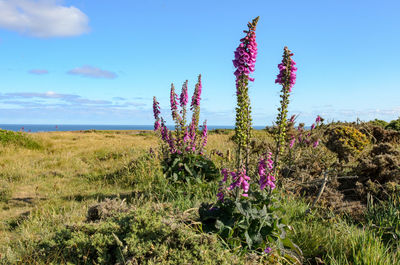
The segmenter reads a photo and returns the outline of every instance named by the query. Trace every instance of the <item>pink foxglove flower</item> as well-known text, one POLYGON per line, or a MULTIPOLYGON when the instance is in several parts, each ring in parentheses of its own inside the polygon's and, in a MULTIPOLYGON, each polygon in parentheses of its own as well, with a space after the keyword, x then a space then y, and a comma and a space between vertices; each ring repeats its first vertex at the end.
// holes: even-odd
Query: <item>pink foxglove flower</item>
POLYGON ((260 178, 259 182, 260 186, 261 191, 262 190, 267 186, 268 186, 272 189, 271 190, 275 188, 275 177, 272 175, 273 171, 274 163, 271 157, 272 157, 272 153, 268 153, 267 157, 265 158, 261 158, 258 165, 258 171, 260 178))
POLYGON ((296 81, 296 75, 297 67, 295 67, 296 63, 294 61, 291 57, 293 54, 286 46, 284 49, 284 53, 282 61, 283 62, 278 65, 279 72, 280 71, 274 83, 278 83, 288 88, 288 92, 290 92, 296 81))
POLYGON ((153 112, 155 120, 154 129, 154 131, 157 131, 160 127, 160 117, 159 119, 160 109, 159 104, 156 99, 156 97, 153 97, 153 112))
POLYGON ((234 51, 235 59, 233 60, 233 64, 236 69, 234 73, 236 77, 236 82, 238 85, 238 80, 243 76, 247 77, 249 81, 254 81, 254 78, 251 78, 249 75, 255 71, 255 65, 257 53, 257 49, 256 36, 255 32, 257 23, 259 18, 256 18, 252 23, 248 23, 249 31, 244 31, 246 34, 246 36, 240 40, 240 43, 235 52, 234 51))

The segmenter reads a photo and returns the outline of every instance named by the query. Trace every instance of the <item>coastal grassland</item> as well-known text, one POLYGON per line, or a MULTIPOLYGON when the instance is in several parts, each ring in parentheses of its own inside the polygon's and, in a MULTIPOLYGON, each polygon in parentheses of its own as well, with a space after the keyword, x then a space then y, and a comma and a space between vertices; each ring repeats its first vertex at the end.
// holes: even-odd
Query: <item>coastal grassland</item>
MULTIPOLYGON (((23 134, 27 138, 39 144, 41 148, 29 148, 16 142, 0 145, 0 189, 6 190, 4 200, 0 200, 0 264, 98 264, 158 264, 282 264, 286 262, 276 256, 240 255, 237 250, 227 249, 217 236, 203 233, 197 210, 201 202, 214 202, 218 187, 218 182, 171 185, 163 176, 157 154, 149 154, 149 148, 157 149, 158 141, 153 132, 145 131, 85 131, 81 132, 55 132, 23 134), (113 205, 127 205, 118 209, 107 218, 88 222, 88 209, 94 204, 107 201, 109 199, 117 200, 113 205)), ((321 260, 328 264, 398 264, 400 260, 400 251, 396 252, 397 244, 387 245, 376 231, 335 214, 326 209, 317 209, 308 215, 303 214, 308 207, 308 201, 288 194, 281 189, 283 205, 282 215, 293 228, 289 236, 304 251, 304 264, 319 264, 321 260)), ((210 133, 207 151, 217 150, 224 154, 224 159, 216 155, 210 155, 218 167, 231 166, 234 160, 232 137, 233 131, 210 133), (232 159, 226 157, 227 152, 232 159)), ((265 131, 256 131, 255 136, 258 141, 270 144, 273 138, 265 131)))

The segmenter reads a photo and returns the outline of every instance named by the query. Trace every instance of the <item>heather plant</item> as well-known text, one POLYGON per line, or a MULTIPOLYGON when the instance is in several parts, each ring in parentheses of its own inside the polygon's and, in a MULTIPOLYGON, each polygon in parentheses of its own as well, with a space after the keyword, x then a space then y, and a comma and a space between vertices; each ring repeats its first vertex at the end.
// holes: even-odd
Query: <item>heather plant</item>
POLYGON ((236 144, 237 158, 237 166, 233 171, 225 168, 221 170, 223 178, 219 186, 216 204, 202 204, 199 210, 200 217, 206 228, 219 234, 226 244, 233 249, 240 249, 245 252, 253 252, 271 257, 271 262, 277 254, 283 256, 292 261, 298 262, 301 256, 301 250, 286 237, 286 233, 289 227, 277 214, 278 204, 274 191, 275 187, 274 164, 272 153, 266 152, 259 158, 256 172, 252 172, 249 162, 249 142, 251 135, 251 108, 248 93, 248 82, 255 80, 248 75, 253 72, 257 52, 255 38, 255 30, 259 18, 257 16, 248 26, 245 36, 236 50, 233 62, 235 67, 237 103, 236 114, 236 124, 234 140, 236 144), (292 252, 287 251, 288 247, 292 252))
POLYGON ((206 121, 204 121, 201 132, 199 129, 200 106, 201 94, 202 90, 201 75, 199 75, 191 101, 190 108, 192 115, 190 124, 186 124, 187 114, 187 105, 189 101, 188 94, 188 80, 183 84, 180 96, 176 95, 174 84, 171 84, 170 97, 170 102, 172 118, 175 124, 175 130, 171 131, 166 127, 165 120, 159 115, 161 114, 159 104, 155 96, 153 99, 153 110, 155 121, 154 130, 159 132, 162 141, 161 148, 163 172, 169 178, 175 181, 190 181, 190 179, 195 179, 199 181, 203 178, 210 180, 216 178, 219 174, 213 162, 205 156, 205 148, 207 144, 208 130, 206 121))

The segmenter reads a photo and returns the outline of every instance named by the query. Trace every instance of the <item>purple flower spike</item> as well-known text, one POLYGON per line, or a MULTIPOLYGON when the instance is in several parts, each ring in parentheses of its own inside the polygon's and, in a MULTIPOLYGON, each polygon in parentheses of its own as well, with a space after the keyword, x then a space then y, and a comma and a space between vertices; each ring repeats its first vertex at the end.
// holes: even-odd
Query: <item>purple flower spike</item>
POLYGON ((289 91, 290 93, 292 88, 296 82, 296 75, 297 67, 295 67, 296 64, 291 57, 293 54, 286 46, 284 49, 284 53, 282 61, 282 63, 278 64, 279 73, 276 78, 275 83, 278 83, 284 86, 288 89, 288 93, 289 91))
POLYGON ((247 33, 245 37, 239 41, 241 42, 234 53, 235 59, 232 61, 234 66, 237 70, 233 73, 236 77, 236 83, 238 84, 239 79, 243 76, 247 77, 248 81, 254 81, 254 78, 251 78, 249 75, 255 71, 255 65, 257 53, 257 49, 256 36, 255 32, 257 23, 259 18, 256 18, 253 22, 248 24, 249 30, 243 32, 247 33))
POLYGON ((183 107, 187 105, 188 101, 188 81, 186 81, 183 86, 182 89, 182 91, 180 97, 180 106, 183 107))
POLYGON ((153 112, 155 120, 154 129, 154 131, 157 131, 160 127, 160 117, 159 119, 160 109, 159 104, 156 99, 156 97, 153 97, 153 112))

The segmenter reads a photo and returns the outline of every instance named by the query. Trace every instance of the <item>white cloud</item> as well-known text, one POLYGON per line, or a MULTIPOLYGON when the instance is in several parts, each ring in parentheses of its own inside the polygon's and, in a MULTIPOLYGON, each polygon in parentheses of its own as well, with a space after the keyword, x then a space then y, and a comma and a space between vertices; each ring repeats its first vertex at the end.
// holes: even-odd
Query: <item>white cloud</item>
POLYGON ((116 73, 98 68, 88 65, 83 65, 85 66, 75 68, 67 72, 68 74, 84 76, 84 77, 99 78, 113 79, 117 77, 116 73))
POLYGON ((73 6, 63 6, 54 0, 0 0, 0 28, 11 30, 36 37, 46 38, 47 37, 65 37, 81 35, 89 31, 88 18, 81 10, 73 6))

